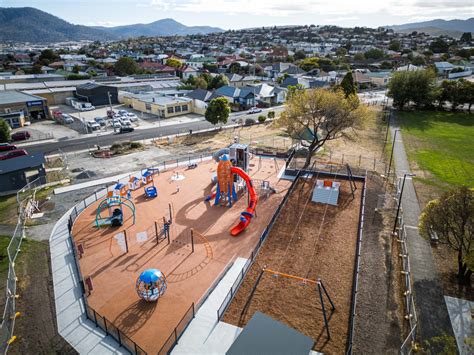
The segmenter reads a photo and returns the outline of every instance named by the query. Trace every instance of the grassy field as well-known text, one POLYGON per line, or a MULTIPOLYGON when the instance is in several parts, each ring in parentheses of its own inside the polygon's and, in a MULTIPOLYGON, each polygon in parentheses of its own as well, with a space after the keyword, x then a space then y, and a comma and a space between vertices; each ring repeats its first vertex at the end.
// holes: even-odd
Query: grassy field
POLYGON ((466 113, 436 112, 410 112, 410 113, 397 113, 397 119, 400 123, 402 129, 405 145, 412 168, 417 175, 416 181, 423 185, 420 190, 422 203, 425 203, 441 192, 455 186, 465 185, 474 186, 474 116, 466 113))

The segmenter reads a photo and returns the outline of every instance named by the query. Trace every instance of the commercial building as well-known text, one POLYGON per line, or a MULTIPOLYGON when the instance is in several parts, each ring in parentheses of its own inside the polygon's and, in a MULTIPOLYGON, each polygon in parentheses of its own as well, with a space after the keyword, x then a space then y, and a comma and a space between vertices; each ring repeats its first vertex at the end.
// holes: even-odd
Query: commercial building
POLYGON ((38 154, 36 155, 28 155, 6 160, 0 161, 0 193, 19 190, 29 183, 39 178, 45 179, 46 174, 44 166, 45 159, 43 154, 38 154))
POLYGON ((22 127, 26 120, 35 120, 44 119, 49 117, 49 112, 47 104, 47 100, 41 97, 16 91, 0 91, 0 119, 6 120, 12 128, 22 127))
POLYGON ((76 97, 82 101, 86 101, 90 103, 94 106, 99 106, 118 103, 118 91, 116 87, 92 82, 77 86, 76 91, 76 97))
POLYGON ((154 92, 147 93, 136 94, 128 93, 121 94, 121 102, 130 106, 134 109, 141 112, 154 114, 161 118, 169 118, 185 114, 194 113, 194 109, 193 100, 189 98, 170 95, 166 95, 154 92))

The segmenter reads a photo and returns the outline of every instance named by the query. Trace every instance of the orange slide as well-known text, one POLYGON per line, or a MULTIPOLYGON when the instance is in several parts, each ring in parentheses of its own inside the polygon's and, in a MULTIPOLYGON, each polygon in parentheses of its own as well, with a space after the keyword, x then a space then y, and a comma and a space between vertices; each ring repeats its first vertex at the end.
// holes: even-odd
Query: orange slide
POLYGON ((240 234, 250 223, 251 220, 254 215, 255 209, 258 201, 258 197, 253 186, 252 181, 248 174, 240 168, 236 167, 231 167, 231 173, 236 174, 243 178, 246 182, 249 193, 250 199, 249 205, 245 211, 241 213, 240 222, 235 226, 231 230, 231 235, 236 236, 240 234))

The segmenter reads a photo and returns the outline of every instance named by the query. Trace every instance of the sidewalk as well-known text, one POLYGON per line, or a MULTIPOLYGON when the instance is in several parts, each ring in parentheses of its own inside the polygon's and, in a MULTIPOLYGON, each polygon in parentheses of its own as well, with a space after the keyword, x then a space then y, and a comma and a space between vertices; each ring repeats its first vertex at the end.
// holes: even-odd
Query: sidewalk
POLYGON ((91 321, 86 318, 84 306, 81 295, 82 292, 79 283, 79 277, 77 274, 72 247, 69 241, 68 223, 68 219, 72 209, 65 213, 56 224, 51 234, 50 241, 51 264, 58 332, 64 339, 72 345, 79 354, 128 354, 128 351, 121 347, 112 337, 107 335, 91 321))
MULTIPOLYGON (((437 336, 446 335, 453 336, 453 331, 443 293, 441 284, 438 278, 436 266, 434 262, 430 244, 418 234, 418 220, 421 211, 412 179, 407 177, 405 184, 402 200, 403 215, 406 227, 408 242, 408 250, 410 258, 410 265, 414 288, 414 296, 416 309, 419 322, 418 325, 417 335, 420 342, 437 336)), ((403 142, 402 131, 399 131, 394 145, 394 165, 397 176, 402 178, 404 173, 410 173, 409 164, 403 142)), ((400 129, 397 123, 392 121, 390 129, 392 138, 396 129, 400 129)))

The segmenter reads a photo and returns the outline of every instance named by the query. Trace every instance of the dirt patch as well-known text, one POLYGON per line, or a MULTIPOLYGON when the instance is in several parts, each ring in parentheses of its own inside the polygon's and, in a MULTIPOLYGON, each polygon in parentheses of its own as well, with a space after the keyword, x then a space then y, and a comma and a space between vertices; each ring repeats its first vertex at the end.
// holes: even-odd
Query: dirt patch
POLYGON ((246 325, 257 310, 283 322, 315 340, 315 350, 330 354, 345 352, 347 343, 357 236, 361 191, 361 183, 353 199, 348 181, 341 181, 341 186, 338 206, 314 203, 309 200, 314 187, 315 177, 308 180, 300 180, 252 266, 224 316, 223 321, 242 327, 246 325), (264 266, 273 270, 310 279, 321 278, 336 307, 334 312, 330 312, 330 304, 325 299, 325 306, 329 313, 330 341, 326 337, 321 305, 315 285, 282 277, 276 277, 269 273, 264 273, 247 307, 245 306, 257 278, 264 266))
POLYGON ((377 176, 370 176, 367 181, 365 212, 365 221, 362 240, 360 265, 359 290, 357 302, 353 350, 355 354, 376 354, 397 353, 402 342, 402 334, 406 334, 402 318, 403 310, 400 286, 400 268, 398 254, 398 246, 391 236, 392 225, 394 217, 394 201, 386 187, 386 182, 377 176))
POLYGON ((17 263, 17 273, 18 279, 17 292, 20 296, 17 301, 17 311, 21 313, 15 324, 15 334, 18 338, 9 349, 10 354, 48 354, 52 353, 69 354, 78 354, 58 333, 57 329, 53 289, 51 278, 49 247, 47 243, 25 240, 22 245, 22 252, 17 263))
POLYGON ((457 253, 445 245, 440 244, 432 247, 433 256, 434 256, 439 278, 440 278, 443 288, 444 294, 448 296, 474 301, 474 290, 472 286, 459 285, 456 275, 457 271, 457 253))

